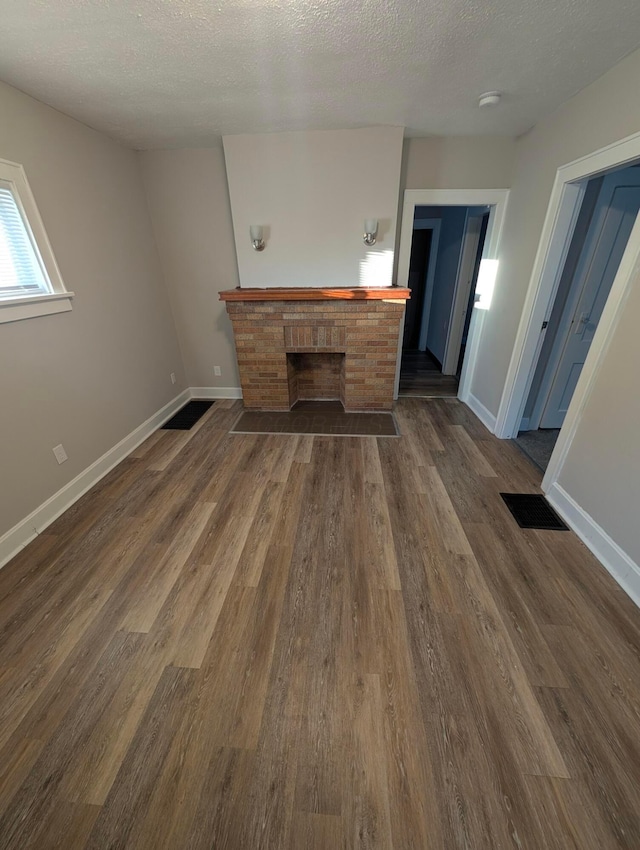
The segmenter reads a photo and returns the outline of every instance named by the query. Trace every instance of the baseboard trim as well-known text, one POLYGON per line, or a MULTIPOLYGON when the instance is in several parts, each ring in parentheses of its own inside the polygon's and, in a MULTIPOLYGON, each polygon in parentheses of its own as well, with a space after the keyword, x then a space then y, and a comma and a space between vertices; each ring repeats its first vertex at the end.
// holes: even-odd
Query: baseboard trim
POLYGON ((557 483, 553 483, 546 494, 548 500, 582 541, 602 564, 633 601, 640 607, 640 568, 631 558, 567 492, 557 483))
POLYGON ((464 402, 489 430, 493 434, 495 433, 496 425, 496 416, 491 413, 471 392, 465 397, 459 397, 464 402))
POLYGON ((191 398, 204 399, 242 399, 242 391, 240 387, 190 387, 191 398))
POLYGON ((0 539, 0 567, 4 565, 101 479, 126 457, 185 404, 192 396, 191 390, 186 389, 150 417, 47 500, 23 520, 3 535, 0 539))

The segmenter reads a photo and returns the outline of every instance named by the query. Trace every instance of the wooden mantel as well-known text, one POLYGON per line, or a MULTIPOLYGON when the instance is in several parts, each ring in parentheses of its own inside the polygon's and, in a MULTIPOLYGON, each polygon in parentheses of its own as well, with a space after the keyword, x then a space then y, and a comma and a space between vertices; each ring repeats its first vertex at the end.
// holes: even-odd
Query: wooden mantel
POLYGON ((238 288, 219 292, 220 300, 229 302, 238 301, 312 301, 342 299, 347 300, 408 300, 411 296, 411 290, 407 288, 393 287, 338 287, 334 288, 314 287, 274 287, 270 288, 238 288))

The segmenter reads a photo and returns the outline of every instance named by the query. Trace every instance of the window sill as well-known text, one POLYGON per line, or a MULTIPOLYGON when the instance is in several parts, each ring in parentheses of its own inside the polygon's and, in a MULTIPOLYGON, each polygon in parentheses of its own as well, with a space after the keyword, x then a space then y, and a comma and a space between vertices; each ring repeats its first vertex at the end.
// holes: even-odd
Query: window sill
POLYGON ((70 311, 72 310, 72 304, 73 292, 66 292, 20 298, 0 301, 0 323, 5 323, 70 311))

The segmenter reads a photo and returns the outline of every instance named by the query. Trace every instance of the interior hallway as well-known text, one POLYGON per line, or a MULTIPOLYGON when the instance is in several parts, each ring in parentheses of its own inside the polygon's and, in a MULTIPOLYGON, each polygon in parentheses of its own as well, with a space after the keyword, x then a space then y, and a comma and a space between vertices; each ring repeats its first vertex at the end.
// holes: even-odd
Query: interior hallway
POLYGON ((399 389, 399 396, 404 396, 428 398, 439 397, 456 397, 458 389, 458 376, 444 375, 440 365, 437 361, 428 351, 410 350, 403 350, 402 354, 399 389))
POLYGON ((640 616, 636 607, 571 532, 521 531, 501 503, 499 490, 537 492, 541 474, 513 445, 494 438, 457 400, 401 400, 396 409, 402 438, 229 435, 240 403, 219 400, 191 432, 158 431, 0 572, 1 645, 0 654, 0 841, 4 850, 19 848, 301 848, 487 848, 637 848, 640 844, 640 655, 640 616))

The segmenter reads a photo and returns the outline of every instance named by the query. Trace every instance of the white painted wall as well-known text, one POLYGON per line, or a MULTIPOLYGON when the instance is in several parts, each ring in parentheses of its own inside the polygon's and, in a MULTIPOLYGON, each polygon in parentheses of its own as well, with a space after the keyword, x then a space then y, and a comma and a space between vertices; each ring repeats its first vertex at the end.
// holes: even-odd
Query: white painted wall
POLYGON ((469 189, 508 188, 511 184, 516 145, 516 139, 507 136, 455 137, 440 137, 413 138, 405 140, 403 160, 402 189, 469 189))
POLYGON ((140 152, 139 157, 151 217, 177 328, 188 384, 193 387, 240 387, 231 325, 224 304, 218 297, 219 291, 236 287, 239 282, 222 142, 213 148, 140 152), (221 376, 214 375, 214 365, 221 367, 221 376))
POLYGON ((391 285, 402 154, 403 129, 399 127, 374 127, 354 130, 225 136, 224 145, 240 279, 242 287, 391 285), (377 244, 369 249, 363 244, 362 235, 364 218, 378 218, 380 225, 377 244), (262 253, 255 252, 250 244, 249 228, 252 223, 265 226, 266 248, 262 253))
POLYGON ((181 357, 166 292, 163 286, 135 153, 4 84, 0 84, 0 157, 23 163, 66 286, 76 294, 71 312, 0 325, 0 537, 176 395, 185 386, 181 357), (50 449, 62 442, 70 459, 59 467, 50 449), (174 371, 179 381, 172 386, 168 375, 174 371))
MULTIPOLYGON (((497 412, 555 174, 558 167, 634 133, 640 131, 640 104, 637 85, 640 78, 640 51, 636 52, 573 98, 519 140, 493 303, 485 318, 485 326, 471 392, 493 413, 497 412)), ((637 282, 616 334, 615 343, 609 348, 559 479, 559 483, 577 503, 636 563, 640 562, 640 537, 637 524, 640 474, 640 394, 636 391, 640 344, 636 318, 640 315, 640 281, 637 282)))

